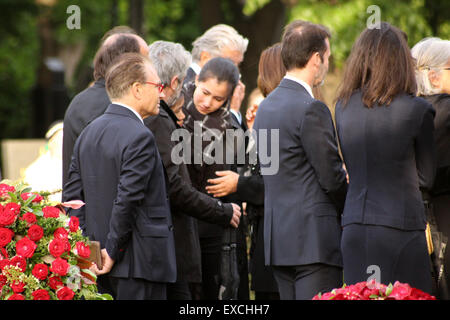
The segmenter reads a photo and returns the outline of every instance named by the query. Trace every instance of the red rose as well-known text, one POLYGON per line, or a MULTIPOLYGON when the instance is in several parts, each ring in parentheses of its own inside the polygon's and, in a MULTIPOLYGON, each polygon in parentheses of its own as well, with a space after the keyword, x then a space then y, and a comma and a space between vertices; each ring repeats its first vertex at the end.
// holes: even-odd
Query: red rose
POLYGON ((36 290, 32 293, 33 299, 34 300, 50 300, 50 296, 47 290, 43 289, 39 289, 37 290, 36 290))
POLYGON ((43 197, 37 193, 33 193, 29 192, 27 193, 25 193, 21 194, 21 198, 25 201, 32 196, 35 195, 35 197, 32 201, 32 203, 38 203, 43 200, 43 197))
POLYGON ((53 239, 49 244, 48 249, 51 255, 52 255, 57 258, 58 257, 60 257, 66 250, 66 244, 64 240, 60 239, 53 239))
POLYGON ((70 219, 69 223, 69 227, 70 231, 76 233, 78 231, 79 225, 79 221, 78 217, 74 216, 73 215, 70 219))
POLYGON ((3 270, 4 267, 9 265, 11 264, 10 260, 6 258, 7 259, 4 259, 0 260, 0 271, 4 271, 3 270))
POLYGON ((17 242, 16 245, 16 253, 21 256, 25 258, 30 258, 32 257, 37 246, 34 242, 29 239, 30 238, 25 237, 17 242))
POLYGON ((4 210, 2 206, 0 209, 0 227, 4 227, 10 225, 16 221, 17 215, 13 212, 15 211, 8 210, 4 210))
POLYGON ((61 276, 65 276, 67 273, 70 266, 68 262, 65 260, 59 257, 60 258, 56 258, 52 263, 50 270, 54 273, 61 276))
POLYGON ((45 206, 42 210, 44 214, 44 218, 58 218, 60 213, 60 211, 58 208, 51 206, 45 206))
POLYGON ((68 252, 68 254, 71 250, 71 245, 68 239, 64 239, 62 240, 64 243, 65 247, 64 247, 66 252, 68 252))
POLYGON ((48 273, 48 269, 47 265, 40 263, 35 265, 32 271, 32 273, 37 279, 41 280, 45 280, 47 277, 48 273))
POLYGON ((408 284, 404 284, 397 281, 396 281, 393 287, 391 292, 388 297, 389 300, 393 299, 398 300, 405 300, 405 298, 409 296, 411 292, 411 288, 408 284))
POLYGON ((54 238, 57 239, 68 239, 68 232, 65 228, 61 227, 60 227, 56 229, 54 233, 54 238))
POLYGON ((76 243, 76 247, 77 255, 83 258, 87 258, 91 255, 90 246, 80 241, 76 243))
POLYGON ((43 236, 44 235, 44 231, 43 228, 38 225, 33 225, 29 228, 28 232, 28 236, 30 239, 31 240, 35 242, 39 241, 43 236))
POLYGON ((20 220, 25 220, 28 224, 29 225, 35 224, 37 220, 36 215, 34 213, 30 212, 26 212, 21 218, 20 216, 20 220))
POLYGON ((6 184, 0 184, 0 198, 9 197, 8 192, 12 192, 13 193, 15 192, 15 188, 6 184))
POLYGON ((5 246, 11 242, 13 235, 14 237, 14 233, 11 229, 5 228, 0 228, 0 247, 4 247, 5 246))
POLYGON ((23 295, 19 294, 15 294, 11 295, 8 299, 9 300, 25 300, 25 297, 23 295))
POLYGON ((11 203, 7 203, 3 209, 5 211, 10 211, 16 215, 18 215, 20 212, 20 208, 21 208, 20 204, 12 202, 11 203))
POLYGON ((24 257, 18 256, 14 256, 10 261, 10 265, 16 266, 20 268, 22 272, 25 272, 27 265, 26 260, 24 257))
POLYGON ((53 276, 48 279, 48 284, 51 289, 56 290, 60 287, 64 286, 64 285, 60 278, 55 276, 53 276))
POLYGON ((24 291, 24 289, 25 283, 17 281, 13 281, 10 285, 14 293, 20 293, 24 291))
POLYGON ((1 259, 5 259, 9 258, 8 252, 7 251, 4 247, 0 247, 0 261, 1 259))
POLYGON ((0 291, 7 282, 7 277, 4 275, 0 274, 0 291))
POLYGON ((67 287, 62 287, 56 292, 59 300, 72 300, 75 294, 74 291, 67 287))

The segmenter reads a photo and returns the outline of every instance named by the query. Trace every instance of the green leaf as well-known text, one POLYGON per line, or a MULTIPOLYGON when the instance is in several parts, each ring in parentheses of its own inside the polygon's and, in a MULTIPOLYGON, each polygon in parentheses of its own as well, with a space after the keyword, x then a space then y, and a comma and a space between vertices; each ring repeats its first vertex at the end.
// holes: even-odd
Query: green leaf
POLYGON ((32 191, 32 188, 31 187, 27 187, 25 188, 20 192, 23 193, 27 193, 32 191))
POLYGON ((372 295, 370 295, 369 298, 371 299, 375 299, 379 297, 378 295, 374 294, 372 295))
POLYGON ((391 293, 393 289, 393 286, 391 282, 387 287, 386 290, 386 296, 389 296, 391 293))
POLYGON ((11 198, 12 202, 18 202, 17 196, 13 193, 9 191, 8 192, 8 193, 11 198))
POLYGON ((91 271, 92 270, 86 269, 82 269, 82 271, 88 274, 94 278, 96 281, 97 277, 96 274, 91 271))
POLYGON ((32 195, 25 201, 23 206, 28 206, 36 197, 36 195, 34 194, 32 195))

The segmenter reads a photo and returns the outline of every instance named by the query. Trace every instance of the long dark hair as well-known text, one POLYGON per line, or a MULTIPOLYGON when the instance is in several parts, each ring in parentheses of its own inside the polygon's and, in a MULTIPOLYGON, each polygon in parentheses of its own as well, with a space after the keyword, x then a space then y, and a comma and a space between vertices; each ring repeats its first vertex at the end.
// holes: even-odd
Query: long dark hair
POLYGON ((361 34, 353 46, 349 57, 346 62, 346 66, 343 78, 338 91, 337 100, 345 105, 356 90, 362 90, 362 100, 365 105, 370 108, 377 103, 380 105, 389 105, 395 96, 401 93, 405 93, 414 95, 416 91, 416 82, 414 70, 414 63, 406 39, 404 32, 386 22, 382 22, 379 29, 365 29, 361 34))

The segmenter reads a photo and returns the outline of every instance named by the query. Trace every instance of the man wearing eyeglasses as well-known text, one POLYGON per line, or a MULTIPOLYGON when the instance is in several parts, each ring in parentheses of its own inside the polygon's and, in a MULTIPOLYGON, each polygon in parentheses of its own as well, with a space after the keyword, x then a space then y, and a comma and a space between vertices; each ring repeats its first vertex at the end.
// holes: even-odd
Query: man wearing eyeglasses
POLYGON ((124 53, 106 72, 106 89, 109 97, 112 101, 104 113, 85 128, 76 142, 67 183, 63 192, 63 201, 81 199, 86 205, 77 210, 70 210, 69 215, 78 217, 84 234, 92 240, 98 240, 101 245, 102 267, 93 266, 92 270, 99 276, 98 280, 108 283, 114 298, 120 300, 129 300, 166 299, 166 284, 176 280, 176 262, 172 221, 167 193, 165 173, 153 134, 144 126, 143 119, 159 114, 159 100, 164 97, 163 87, 157 74, 149 59, 137 53, 124 53))

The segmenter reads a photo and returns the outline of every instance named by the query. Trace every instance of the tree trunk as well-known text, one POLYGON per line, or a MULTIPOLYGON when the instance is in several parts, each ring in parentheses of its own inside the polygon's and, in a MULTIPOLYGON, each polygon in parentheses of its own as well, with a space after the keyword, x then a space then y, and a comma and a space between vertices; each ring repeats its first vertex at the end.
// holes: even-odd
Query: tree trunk
POLYGON ((143 36, 142 32, 143 18, 143 0, 130 0, 129 5, 129 26, 135 30, 139 35, 143 36))

